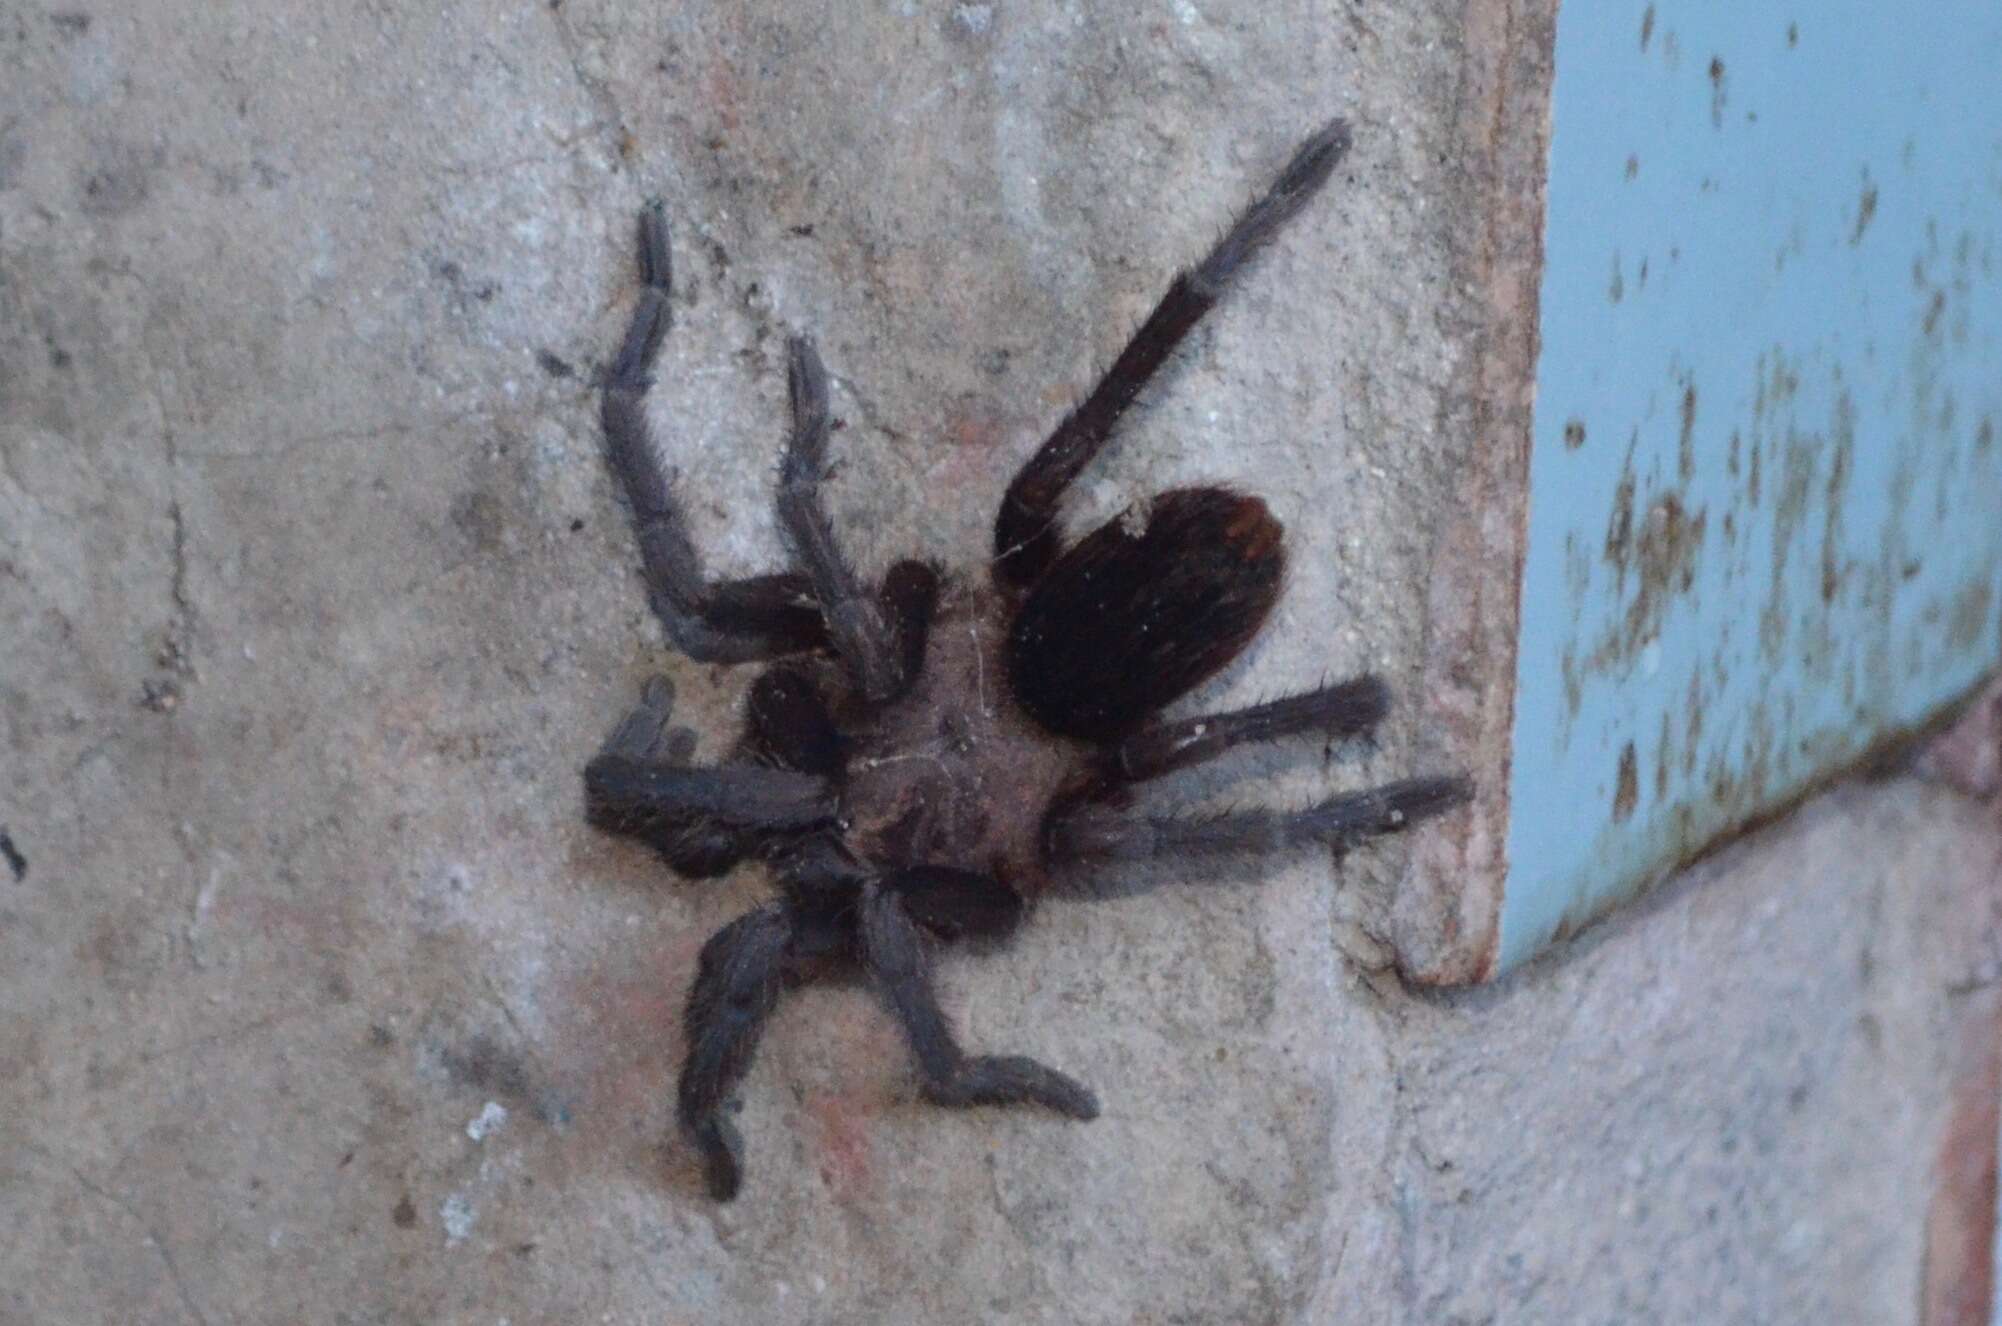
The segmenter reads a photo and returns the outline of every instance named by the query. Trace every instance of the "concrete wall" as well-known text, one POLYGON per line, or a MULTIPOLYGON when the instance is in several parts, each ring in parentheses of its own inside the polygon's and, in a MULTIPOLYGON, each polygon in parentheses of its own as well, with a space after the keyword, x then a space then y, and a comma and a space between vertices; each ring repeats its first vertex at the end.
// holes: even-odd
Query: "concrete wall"
MULTIPOLYGON (((1143 311, 1305 130, 1333 112, 1355 120, 1358 148, 1331 191, 1210 322, 1087 487, 1079 522, 1193 475, 1255 486, 1290 527, 1288 605, 1212 697, 1247 698, 1370 667, 1417 692, 1437 541, 1477 447, 1482 358, 1501 335, 1476 203, 1506 182, 1467 159, 1468 125, 1549 39, 1532 6, 1159 5, 1119 18, 1070 4, 687 4, 160 4, 0 15, 0 818, 20 865, 0 871, 0 1322, 579 1322, 1915 1320, 1933 1175, 1967 1011, 1996 980, 1994 825, 1965 796, 1905 779, 1839 790, 1487 990, 1413 995, 1389 969, 1396 850, 1225 874, 1184 867, 1144 898, 1046 909, 1010 951, 948 967, 948 999, 974 1044, 1036 1053, 1091 1079, 1107 1109, 1093 1125, 922 1106, 892 1030, 860 991, 812 991, 780 1015, 742 1097, 752 1176, 737 1204, 708 1203, 670 1126, 679 1004, 702 937, 765 894, 756 872, 693 887, 581 823, 577 771, 649 671, 672 669, 708 753, 727 741, 744 678, 666 655, 599 455, 591 385, 628 309, 631 216, 646 195, 668 200, 684 289, 654 411, 669 455, 704 484, 694 519, 721 568, 764 568, 778 552, 766 504, 789 329, 818 332, 844 421, 833 504, 871 566, 911 547, 970 566, 1005 478, 1143 311)), ((1374 751, 1287 751, 1171 797, 1292 800, 1437 760, 1435 717, 1407 705, 1374 751)))

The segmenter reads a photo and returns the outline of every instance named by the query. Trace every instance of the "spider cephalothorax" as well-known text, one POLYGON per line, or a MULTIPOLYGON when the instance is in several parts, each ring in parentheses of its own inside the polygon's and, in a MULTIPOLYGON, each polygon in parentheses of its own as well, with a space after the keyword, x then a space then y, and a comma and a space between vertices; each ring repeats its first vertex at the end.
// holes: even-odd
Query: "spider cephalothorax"
POLYGON ((826 375, 809 340, 789 343, 792 430, 779 477, 778 514, 797 566, 788 572, 723 583, 706 579, 644 420, 650 369, 671 317, 667 227, 658 204, 640 217, 641 302, 606 382, 602 411, 612 466, 629 499, 653 606, 682 651, 708 661, 773 661, 750 687, 745 733, 732 761, 691 767, 693 733, 668 726, 673 690, 657 678, 585 772, 593 821, 650 842, 680 874, 707 878, 755 857, 773 869, 781 897, 727 925, 705 944, 687 1006, 677 1117, 701 1153, 711 1194, 728 1200, 741 1184, 740 1144, 723 1111, 784 985, 843 970, 866 972, 905 1031, 930 1100, 947 1105, 1035 1103, 1080 1120, 1098 1113, 1087 1087, 1031 1059, 965 1054, 937 1003, 928 968, 935 943, 1008 936, 1059 867, 1105 860, 1347 844, 1404 828, 1467 798, 1465 779, 1424 777, 1330 798, 1303 810, 1150 816, 1130 809, 1133 786, 1245 743, 1299 734, 1355 736, 1372 730, 1389 704, 1386 687, 1367 676, 1245 709, 1168 722, 1157 715, 1233 659, 1259 630, 1280 594, 1283 531, 1261 500, 1215 486, 1167 491, 1064 550, 1056 512, 1065 489, 1104 444, 1126 406, 1252 254, 1324 184, 1351 141, 1339 120, 1312 136, 1199 265, 1182 273, 1089 397, 1068 415, 1016 477, 1001 504, 990 568, 950 581, 924 562, 899 561, 872 587, 849 564, 818 495, 830 426, 826 375))

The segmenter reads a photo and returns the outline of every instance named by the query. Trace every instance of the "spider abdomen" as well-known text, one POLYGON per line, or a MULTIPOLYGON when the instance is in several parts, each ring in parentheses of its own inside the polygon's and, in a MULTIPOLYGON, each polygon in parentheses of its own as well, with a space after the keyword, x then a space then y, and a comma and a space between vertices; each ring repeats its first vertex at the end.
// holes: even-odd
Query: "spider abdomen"
POLYGON ((1221 488, 1175 489, 1110 521, 1062 556, 1025 599, 1009 634, 1006 662, 1012 690, 1028 713, 1052 732, 1093 742, 1117 741, 1230 662, 1260 629, 1279 596, 1284 566, 1281 526, 1260 499, 1221 488))

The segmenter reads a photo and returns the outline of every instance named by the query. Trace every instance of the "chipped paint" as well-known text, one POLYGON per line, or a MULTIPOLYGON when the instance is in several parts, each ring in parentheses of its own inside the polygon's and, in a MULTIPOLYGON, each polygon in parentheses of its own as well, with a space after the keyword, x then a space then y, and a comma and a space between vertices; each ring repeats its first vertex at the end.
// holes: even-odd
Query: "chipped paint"
POLYGON ((2002 313, 2002 10, 1975 0, 1949 0, 1917 12, 1846 0, 1813 6, 1661 0, 1645 7, 1564 5, 1558 23, 1537 387, 1498 969, 1509 965, 1952 706, 2002 661, 2002 313))

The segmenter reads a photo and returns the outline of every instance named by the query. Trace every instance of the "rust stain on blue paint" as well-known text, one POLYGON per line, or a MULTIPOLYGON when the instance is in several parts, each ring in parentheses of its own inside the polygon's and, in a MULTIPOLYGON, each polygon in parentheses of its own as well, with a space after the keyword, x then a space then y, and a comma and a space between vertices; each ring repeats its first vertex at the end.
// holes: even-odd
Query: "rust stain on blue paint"
POLYGON ((2002 659, 2002 211, 2002 18, 1991 3, 1951 0, 1916 11, 1831 0, 1806 17, 1774 4, 1656 0, 1639 22, 1618 7, 1566 5, 1560 10, 1527 559, 1525 568, 1500 965, 1506 966, 1949 708, 2002 659))

